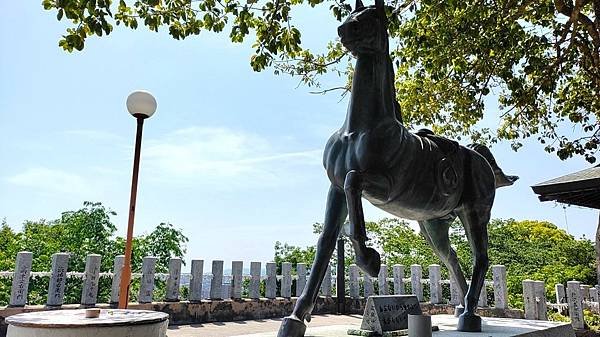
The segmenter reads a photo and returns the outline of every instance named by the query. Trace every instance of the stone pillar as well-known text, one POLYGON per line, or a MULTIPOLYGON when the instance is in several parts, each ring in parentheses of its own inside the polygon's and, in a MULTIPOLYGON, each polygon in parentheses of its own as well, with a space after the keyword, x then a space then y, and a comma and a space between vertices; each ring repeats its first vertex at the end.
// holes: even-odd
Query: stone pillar
POLYGON ((17 253, 16 260, 15 270, 12 281, 11 294, 9 306, 14 307, 23 307, 27 303, 28 289, 30 276, 32 265, 32 252, 22 251, 17 253))
POLYGON ((158 260, 158 257, 148 256, 143 258, 142 267, 142 274, 138 298, 138 303, 151 303, 153 300, 153 293, 155 284, 154 282, 156 261, 158 260))
POLYGON ((212 275, 210 293, 210 299, 215 300, 222 299, 223 295, 222 285, 223 281, 223 260, 213 260, 212 263, 212 275))
POLYGON ((306 284, 307 270, 307 265, 304 263, 298 263, 296 266, 297 272, 296 293, 296 297, 299 297, 304 289, 304 288, 306 284))
POLYGON ((441 265, 433 264, 428 267, 430 286, 430 304, 438 304, 442 303, 442 290, 440 280, 441 282, 441 265))
POLYGON ((119 255, 115 257, 113 265, 113 273, 111 287, 110 305, 115 306, 118 304, 119 300, 120 283, 121 279, 122 271, 124 263, 124 255, 119 255))
POLYGON ((388 274, 387 265, 383 264, 382 264, 380 268, 380 271, 378 275, 378 281, 379 295, 389 295, 389 286, 387 280, 388 274))
POLYGON ((331 265, 328 265, 320 288, 322 296, 327 297, 331 297, 332 291, 332 284, 331 269, 331 265))
POLYGON ((556 284, 555 286, 556 298, 556 302, 557 304, 566 303, 567 301, 566 297, 565 288, 563 284, 556 284))
POLYGON ((97 254, 88 254, 86 258, 86 262, 83 282, 83 286, 81 298, 81 303, 83 307, 95 306, 97 299, 99 277, 101 262, 101 256, 97 254))
POLYGON ((458 283, 452 275, 450 275, 450 299, 449 304, 457 306, 461 303, 461 297, 458 283))
POLYGON ((403 295, 405 291, 404 286, 404 266, 402 265, 397 264, 393 266, 394 289, 394 294, 399 295, 403 295))
POLYGON ((534 281, 534 289, 536 301, 536 320, 547 320, 547 302, 545 292, 545 285, 543 281, 534 281))
POLYGON ((236 299, 242 299, 242 293, 243 271, 243 261, 232 261, 232 267, 231 290, 231 298, 236 299))
POLYGON ((251 277, 249 289, 249 297, 252 299, 259 299, 260 297, 261 267, 261 262, 251 262, 250 271, 251 277))
POLYGON ((580 286, 580 282, 574 281, 567 281, 567 296, 568 302, 569 314, 573 328, 578 329, 584 329, 584 321, 582 301, 580 286))
POLYGON ((422 268, 420 265, 414 264, 412 265, 411 266, 411 290, 413 295, 416 295, 419 302, 424 302, 423 291, 421 282, 422 276, 422 268))
POLYGON ((590 301, 592 302, 596 302, 596 304, 599 300, 598 295, 598 289, 595 287, 590 287, 589 292, 590 301))
POLYGON ((166 283, 166 287, 165 302, 175 302, 179 301, 181 269, 182 260, 178 257, 169 259, 169 275, 166 283))
POLYGON ((191 273, 189 289, 189 302, 200 302, 202 298, 203 274, 203 260, 191 260, 191 273))
POLYGON ((590 300, 589 293, 590 286, 588 285, 581 285, 580 287, 582 296, 582 300, 584 301, 588 301, 590 300))
POLYGON ((64 298, 65 284, 66 284, 69 255, 68 253, 56 253, 52 255, 52 266, 51 277, 49 282, 47 304, 48 307, 54 307, 63 305, 64 298))
POLYGON ((276 264, 273 262, 268 262, 266 265, 266 276, 267 276, 265 288, 265 297, 271 299, 277 298, 276 297, 277 286, 276 277, 276 264))
POLYGON ((522 280, 523 291, 524 303, 525 319, 534 320, 536 319, 536 314, 537 308, 535 293, 535 282, 532 280, 522 280))
POLYGON ((353 264, 349 266, 349 294, 351 298, 356 299, 360 297, 359 289, 359 269, 357 265, 353 264))
POLYGON ((374 290, 373 283, 371 277, 367 273, 363 273, 364 289, 364 297, 366 298, 370 296, 374 295, 374 290))
POLYGON ((292 263, 287 262, 283 262, 282 265, 282 269, 281 290, 281 296, 285 298, 291 298, 291 292, 292 280, 291 275, 292 263))
POLYGON ((492 268, 493 279, 494 299, 494 307, 501 309, 508 309, 508 301, 507 278, 506 267, 502 265, 493 265, 492 268))
POLYGON ((484 283, 481 289, 480 294, 478 301, 478 307, 483 308, 488 307, 487 292, 487 288, 484 280, 484 283))

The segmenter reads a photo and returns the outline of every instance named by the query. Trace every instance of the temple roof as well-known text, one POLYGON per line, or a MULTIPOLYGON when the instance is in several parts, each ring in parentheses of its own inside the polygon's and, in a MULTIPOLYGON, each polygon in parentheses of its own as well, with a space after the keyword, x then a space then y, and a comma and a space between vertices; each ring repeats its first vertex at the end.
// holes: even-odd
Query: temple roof
POLYGON ((566 204, 577 205, 591 208, 600 209, 600 165, 559 177, 531 186, 533 190, 538 196, 541 201, 549 201, 551 200, 566 204))

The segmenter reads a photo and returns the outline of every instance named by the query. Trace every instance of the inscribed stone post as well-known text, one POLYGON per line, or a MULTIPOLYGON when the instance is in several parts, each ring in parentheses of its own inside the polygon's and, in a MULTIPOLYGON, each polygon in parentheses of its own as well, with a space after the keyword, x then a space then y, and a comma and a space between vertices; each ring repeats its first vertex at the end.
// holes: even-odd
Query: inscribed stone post
POLYGON ((364 297, 366 298, 373 295, 374 293, 374 288, 371 276, 370 277, 367 273, 363 273, 364 289, 364 297))
POLYGON ((524 307, 525 315, 525 319, 529 319, 532 320, 536 319, 536 314, 537 308, 535 294, 535 284, 533 280, 525 280, 522 282, 523 288, 524 307))
POLYGON ((182 262, 181 258, 171 258, 169 261, 169 275, 167 280, 166 287, 165 301, 170 302, 174 302, 179 301, 179 292, 181 272, 181 266, 182 262))
POLYGON ((25 305, 27 301, 28 289, 32 263, 32 253, 30 252, 23 251, 18 253, 17 252, 15 270, 12 281, 11 294, 9 306, 14 307, 21 307, 25 305))
POLYGON ((266 276, 267 276, 265 288, 265 297, 271 299, 277 298, 276 297, 277 284, 276 273, 276 264, 273 262, 268 262, 266 265, 266 276))
POLYGON ((307 270, 307 265, 304 263, 298 263, 296 266, 297 272, 296 293, 296 297, 299 297, 303 291, 306 284, 307 270))
POLYGON ((119 300, 120 283, 124 261, 124 255, 119 255, 115 257, 113 265, 113 274, 112 279, 111 288, 110 305, 114 305, 118 304, 119 300))
POLYGON ((545 285, 543 281, 534 281, 534 293, 536 300, 536 320, 547 320, 547 304, 545 292, 545 285))
POLYGON ((357 265, 353 264, 349 266, 349 294, 351 298, 355 299, 360 297, 359 289, 359 269, 357 265))
POLYGON ((142 277, 140 282, 140 286, 138 298, 138 303, 151 303, 153 299, 155 269, 157 258, 158 257, 148 256, 143 258, 142 267, 142 277))
POLYGON ((292 263, 287 262, 283 262, 282 265, 282 269, 281 290, 281 296, 285 298, 291 298, 291 292, 292 280, 291 275, 292 263))
POLYGON ((394 291, 394 294, 399 295, 403 295, 405 291, 404 286, 404 267, 405 266, 396 264, 393 267, 394 291))
POLYGON ((249 290, 249 297, 252 299, 259 299, 260 297, 261 262, 251 262, 250 268, 250 272, 251 276, 249 290))
POLYGON ((460 304, 461 302, 461 295, 459 290, 459 286, 457 282, 453 276, 451 274, 450 279, 450 299, 449 303, 456 306, 460 304))
POLYGON ((559 304, 563 303, 567 303, 565 288, 563 284, 557 284, 555 285, 556 299, 556 303, 559 304))
POLYGON ((422 268, 420 265, 414 264, 412 265, 411 266, 411 290, 413 295, 417 296, 417 298, 420 302, 424 302, 423 292, 422 283, 421 285, 422 273, 422 268))
POLYGON ((320 290, 321 290, 321 295, 325 297, 331 297, 332 291, 332 282, 331 271, 331 267, 332 266, 328 265, 322 282, 320 290))
POLYGON ((87 254, 86 261, 81 299, 81 304, 85 307, 90 306, 94 306, 97 300, 98 286, 100 269, 101 261, 101 255, 95 254, 87 254))
POLYGON ((222 287, 223 277, 223 260, 212 260, 212 275, 210 293, 210 299, 222 299, 223 295, 222 287))
POLYGON ((232 268, 231 291, 231 298, 236 299, 241 299, 242 295, 243 269, 243 261, 232 261, 232 268))
POLYGON ((583 329, 584 325, 583 310, 581 293, 580 286, 580 282, 574 281, 567 281, 567 295, 569 311, 569 314, 573 328, 578 329, 583 329))
POLYGON ((428 267, 429 276, 430 284, 430 303, 434 304, 438 304, 442 303, 441 275, 441 265, 433 264, 428 267))
POLYGON ((387 265, 383 264, 382 264, 380 268, 380 271, 378 275, 378 281, 379 295, 388 295, 389 293, 389 286, 387 281, 388 273, 387 265))
POLYGON ((502 265, 493 265, 492 268, 493 279, 494 299, 494 306, 500 309, 504 309, 508 308, 508 299, 507 280, 506 267, 502 265))
POLYGON ((192 260, 191 265, 191 275, 189 289, 189 302, 200 302, 202 298, 203 274, 203 270, 204 260, 192 260))
POLYGON ((51 277, 49 282, 47 304, 48 307, 60 306, 63 304, 65 287, 66 282, 69 257, 69 253, 56 253, 52 255, 52 266, 51 277))
POLYGON ((484 283, 481 289, 478 301, 478 307, 485 308, 483 307, 488 307, 487 294, 487 288, 484 280, 484 283))

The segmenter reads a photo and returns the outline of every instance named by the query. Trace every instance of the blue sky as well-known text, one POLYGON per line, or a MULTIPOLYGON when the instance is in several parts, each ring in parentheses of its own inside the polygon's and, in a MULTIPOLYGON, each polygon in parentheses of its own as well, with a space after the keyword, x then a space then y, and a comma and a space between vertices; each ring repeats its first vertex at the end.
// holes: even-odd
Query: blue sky
MULTIPOLYGON (((57 44, 64 27, 51 12, 45 12, 38 1, 2 1, 0 5, 0 148, 0 216, 16 229, 27 219, 56 219, 62 211, 79 209, 85 200, 100 201, 118 213, 114 223, 124 232, 129 193, 135 122, 125 109, 126 95, 136 89, 146 89, 154 94, 158 102, 157 113, 145 124, 135 233, 149 232, 157 223, 168 221, 181 228, 190 239, 187 257, 224 260, 265 261, 272 259, 274 242, 278 240, 303 246, 315 243, 311 224, 322 220, 328 182, 321 164, 322 149, 329 135, 343 123, 347 102, 335 94, 313 95, 295 79, 273 75, 270 70, 256 74, 249 66, 250 44, 232 45, 225 36, 208 33, 182 41, 175 41, 164 31, 156 33, 118 29, 108 38, 90 38, 83 52, 70 54, 62 51, 57 44)), ((493 152, 507 173, 520 175, 521 179, 516 185, 498 190, 493 217, 549 220, 577 235, 593 236, 598 217, 597 211, 574 207, 566 208, 567 222, 563 208, 552 203, 539 203, 529 185, 590 166, 582 158, 560 161, 535 142, 527 142, 526 147, 515 154, 506 144, 495 145, 493 152)), ((336 36, 335 24, 323 8, 297 15, 304 30, 303 41, 315 49, 336 36)), ((366 219, 375 221, 385 216, 384 212, 366 205, 366 219)), ((488 111, 487 125, 497 125, 493 104, 488 111)), ((330 84, 341 83, 339 79, 329 78, 330 84)))

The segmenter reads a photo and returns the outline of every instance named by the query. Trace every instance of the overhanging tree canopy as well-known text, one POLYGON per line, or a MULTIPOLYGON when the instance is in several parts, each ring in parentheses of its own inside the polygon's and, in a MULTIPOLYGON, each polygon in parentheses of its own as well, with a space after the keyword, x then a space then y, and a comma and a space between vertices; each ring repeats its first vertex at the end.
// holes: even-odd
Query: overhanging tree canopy
MULTIPOLYGON (((431 126, 435 132, 454 137, 468 136, 479 142, 510 141, 515 150, 522 146, 522 139, 534 137, 545 146, 546 151, 555 153, 562 159, 581 154, 590 162, 595 162, 600 135, 600 0, 392 0, 389 9, 391 48, 397 71, 396 88, 405 123, 431 126), (501 111, 485 112, 499 115, 497 127, 486 128, 476 125, 482 119, 486 106, 485 97, 494 94, 501 111)), ((120 1, 116 5, 109 0, 43 0, 44 9, 56 11, 58 21, 67 18, 72 24, 58 44, 67 51, 82 50, 86 38, 111 34, 114 24, 136 29, 141 23, 154 32, 164 25, 174 39, 180 39, 206 31, 222 32, 227 31, 232 42, 239 43, 250 37, 255 40, 251 65, 257 72, 271 66, 277 72, 299 76, 307 85, 319 86, 319 75, 332 71, 350 79, 352 75, 351 57, 336 40, 317 53, 302 47, 300 31, 294 26, 293 14, 298 5, 330 10, 335 19, 342 20, 352 9, 346 0, 155 0, 120 1)), ((351 81, 341 87, 348 89, 351 81)))

